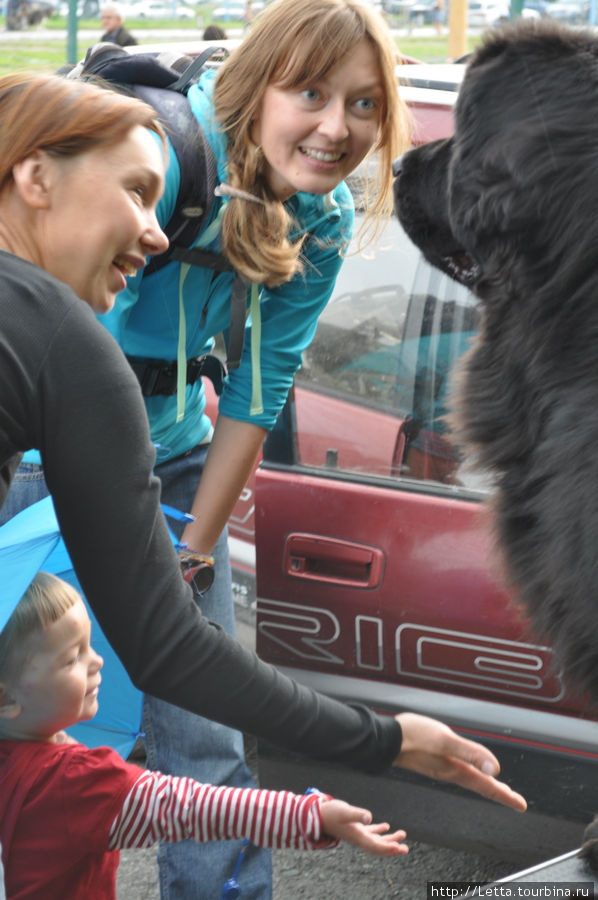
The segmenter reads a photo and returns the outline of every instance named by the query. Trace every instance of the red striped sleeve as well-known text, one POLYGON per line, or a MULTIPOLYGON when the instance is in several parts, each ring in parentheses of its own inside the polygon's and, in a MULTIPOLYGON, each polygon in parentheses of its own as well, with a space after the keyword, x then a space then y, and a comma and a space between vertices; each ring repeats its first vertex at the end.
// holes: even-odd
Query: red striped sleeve
POLYGON ((121 811, 112 824, 110 832, 110 850, 150 846, 161 840, 172 842, 190 839, 200 842, 219 839, 248 839, 259 846, 277 848, 319 849, 336 846, 338 842, 322 837, 320 798, 314 794, 301 796, 285 792, 206 785, 189 779, 163 775, 158 772, 144 771, 128 793, 121 811))

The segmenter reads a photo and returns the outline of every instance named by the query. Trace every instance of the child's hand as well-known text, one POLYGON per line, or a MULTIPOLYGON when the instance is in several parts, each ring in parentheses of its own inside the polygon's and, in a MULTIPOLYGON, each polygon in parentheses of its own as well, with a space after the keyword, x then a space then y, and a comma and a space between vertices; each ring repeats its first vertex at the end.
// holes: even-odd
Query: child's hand
POLYGON ((388 856, 395 855, 402 855, 408 853, 408 846, 400 842, 406 837, 406 832, 401 830, 388 834, 390 826, 386 823, 371 824, 372 816, 369 811, 352 806, 342 800, 334 799, 329 800, 322 798, 320 804, 323 831, 330 837, 347 842, 376 855, 388 856))

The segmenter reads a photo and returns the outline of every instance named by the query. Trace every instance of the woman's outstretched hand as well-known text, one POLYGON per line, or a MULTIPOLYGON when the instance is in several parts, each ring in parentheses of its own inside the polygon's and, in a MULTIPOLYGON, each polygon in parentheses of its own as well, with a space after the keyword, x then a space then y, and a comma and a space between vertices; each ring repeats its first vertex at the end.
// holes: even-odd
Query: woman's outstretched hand
POLYGON ((394 764, 433 778, 450 781, 492 800, 518 811, 525 811, 527 804, 524 798, 502 782, 496 780, 500 767, 497 759, 490 751, 478 743, 461 737, 444 724, 432 718, 412 713, 403 713, 395 716, 401 726, 403 735, 401 750, 394 764))
POLYGON ((321 798, 320 804, 323 830, 327 836, 356 846, 373 854, 382 856, 403 855, 408 852, 408 847, 402 842, 406 836, 405 831, 400 830, 390 833, 388 823, 372 823, 372 814, 367 810, 355 807, 341 800, 321 798))

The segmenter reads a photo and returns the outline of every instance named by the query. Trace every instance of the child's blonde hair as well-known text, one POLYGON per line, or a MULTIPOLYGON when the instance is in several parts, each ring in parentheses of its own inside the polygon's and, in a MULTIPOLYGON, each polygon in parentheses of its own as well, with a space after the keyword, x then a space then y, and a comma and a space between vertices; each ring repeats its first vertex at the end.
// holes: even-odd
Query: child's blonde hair
POLYGON ((46 572, 39 572, 34 579, 14 610, 4 628, 0 633, 0 681, 17 678, 26 657, 26 653, 32 638, 38 635, 47 627, 56 621, 80 599, 76 590, 69 584, 56 576, 46 572))
POLYGON ((377 153, 377 167, 366 197, 366 231, 373 224, 373 236, 384 225, 392 210, 392 162, 410 143, 410 115, 398 92, 396 73, 398 54, 389 30, 381 16, 362 0, 276 0, 257 17, 243 43, 222 66, 217 76, 214 94, 215 115, 227 138, 227 155, 230 184, 261 198, 265 203, 231 201, 222 219, 222 248, 237 270, 249 280, 272 286, 284 283, 301 270, 301 241, 289 242, 290 217, 283 204, 274 197, 267 184, 265 159, 251 137, 252 125, 268 85, 275 84, 282 88, 296 88, 321 79, 366 38, 373 48, 380 70, 384 94, 377 139, 368 156, 377 153))

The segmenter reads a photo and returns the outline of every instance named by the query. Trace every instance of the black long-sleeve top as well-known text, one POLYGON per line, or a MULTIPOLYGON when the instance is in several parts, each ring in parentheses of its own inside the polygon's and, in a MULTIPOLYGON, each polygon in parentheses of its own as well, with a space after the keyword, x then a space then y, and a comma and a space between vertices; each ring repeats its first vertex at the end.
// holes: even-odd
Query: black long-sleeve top
POLYGON ((375 773, 389 766, 400 750, 401 730, 393 717, 378 716, 363 706, 343 704, 317 693, 282 675, 201 615, 184 580, 159 504, 159 481, 153 474, 154 452, 139 386, 116 342, 96 320, 89 307, 67 287, 36 266, 0 250, 0 501, 2 505, 21 453, 31 448, 39 449, 61 530, 82 588, 104 632, 138 688, 201 715, 264 738, 280 746, 320 758, 333 759, 375 773))

